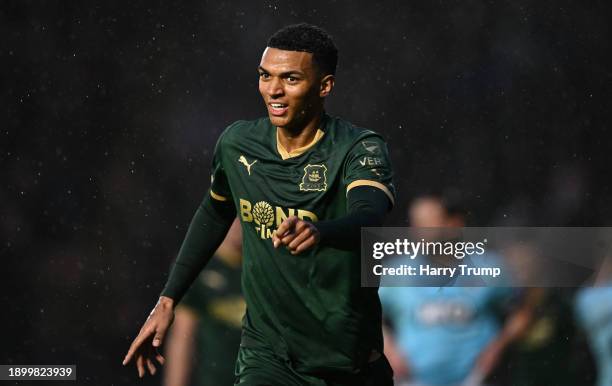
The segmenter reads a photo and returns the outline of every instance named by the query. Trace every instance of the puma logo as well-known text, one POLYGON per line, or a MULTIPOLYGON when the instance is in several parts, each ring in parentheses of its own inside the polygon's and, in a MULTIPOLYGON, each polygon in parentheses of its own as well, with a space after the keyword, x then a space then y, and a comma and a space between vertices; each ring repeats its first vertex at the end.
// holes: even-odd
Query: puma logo
POLYGON ((247 168, 247 171, 250 177, 251 173, 251 169, 252 165, 256 163, 258 161, 256 160, 249 164, 247 160, 244 156, 245 155, 241 155, 238 160, 241 163, 247 168))

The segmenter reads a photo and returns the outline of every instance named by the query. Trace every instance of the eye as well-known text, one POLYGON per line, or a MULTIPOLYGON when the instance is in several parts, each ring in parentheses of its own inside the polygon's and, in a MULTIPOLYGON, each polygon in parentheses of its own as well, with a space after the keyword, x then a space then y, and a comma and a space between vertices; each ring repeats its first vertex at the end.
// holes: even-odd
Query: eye
POLYGON ((262 73, 259 74, 259 76, 262 80, 266 80, 270 78, 270 74, 262 72, 262 73))
POLYGON ((299 79, 293 76, 289 76, 286 78, 288 83, 295 83, 299 81, 299 79))

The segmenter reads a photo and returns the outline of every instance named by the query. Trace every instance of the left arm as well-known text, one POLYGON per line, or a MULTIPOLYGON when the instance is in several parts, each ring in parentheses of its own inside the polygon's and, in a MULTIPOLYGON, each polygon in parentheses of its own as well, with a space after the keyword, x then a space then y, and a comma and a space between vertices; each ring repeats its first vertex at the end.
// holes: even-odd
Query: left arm
POLYGON ((541 300, 543 293, 541 288, 528 289, 523 298, 522 304, 508 317, 501 331, 495 339, 483 350, 478 359, 476 365, 476 370, 484 376, 487 376, 495 367, 508 346, 523 336, 530 326, 533 319, 534 309, 541 300))

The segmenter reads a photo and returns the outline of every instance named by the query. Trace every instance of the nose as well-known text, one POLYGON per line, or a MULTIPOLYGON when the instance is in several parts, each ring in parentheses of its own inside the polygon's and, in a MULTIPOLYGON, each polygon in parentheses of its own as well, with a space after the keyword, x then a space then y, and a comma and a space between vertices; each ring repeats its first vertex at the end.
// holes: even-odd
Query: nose
POLYGON ((279 78, 275 77, 273 77, 268 83, 268 87, 267 91, 270 97, 272 98, 276 98, 280 97, 284 95, 284 90, 282 86, 282 82, 279 78))

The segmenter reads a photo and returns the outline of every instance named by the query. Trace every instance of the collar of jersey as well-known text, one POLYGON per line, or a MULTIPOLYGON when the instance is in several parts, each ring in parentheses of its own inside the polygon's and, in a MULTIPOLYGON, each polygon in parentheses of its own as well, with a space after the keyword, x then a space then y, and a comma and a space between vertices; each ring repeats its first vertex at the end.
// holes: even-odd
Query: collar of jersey
POLYGON ((315 145, 319 141, 322 139, 325 134, 324 130, 318 129, 313 140, 309 143, 301 147, 295 149, 289 152, 283 147, 279 139, 279 131, 277 127, 276 132, 276 138, 277 150, 283 160, 296 157, 302 154, 315 145))

